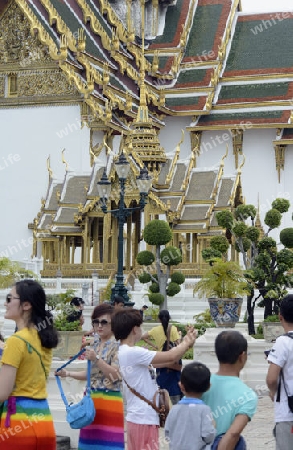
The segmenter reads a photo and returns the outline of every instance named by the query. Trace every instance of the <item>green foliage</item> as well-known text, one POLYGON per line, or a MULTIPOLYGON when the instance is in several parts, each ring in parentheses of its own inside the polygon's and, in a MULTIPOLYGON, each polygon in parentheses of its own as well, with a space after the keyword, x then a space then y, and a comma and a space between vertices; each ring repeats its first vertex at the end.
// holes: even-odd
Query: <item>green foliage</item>
POLYGON ((210 241, 210 247, 215 250, 221 253, 221 254, 225 254, 228 250, 230 245, 226 237, 224 236, 213 236, 210 241))
POLYGON ((143 284, 147 283, 151 281, 151 275, 148 273, 145 272, 141 274, 138 276, 139 282, 143 284))
POLYGON ((182 261, 182 255, 179 248, 173 246, 169 246, 162 250, 160 254, 160 258, 162 263, 168 266, 177 265, 181 263, 182 261))
POLYGON ((284 213, 288 211, 290 206, 290 204, 289 200, 282 198, 276 198, 272 203, 272 208, 277 210, 281 213, 284 213))
POLYGON ((233 225, 234 220, 232 212, 228 211, 229 210, 223 210, 225 211, 220 211, 216 213, 216 219, 219 226, 225 229, 231 229, 233 225))
POLYGON ((271 322, 269 323, 273 322, 275 323, 276 322, 280 322, 280 320, 278 314, 275 314, 267 316, 264 320, 264 322, 271 322))
POLYGON ((159 286, 159 284, 157 283, 152 283, 149 288, 149 290, 153 293, 158 293, 160 291, 159 286))
POLYGON ((155 257, 153 253, 149 251, 145 250, 140 252, 139 252, 136 258, 138 264, 146 266, 150 266, 155 261, 155 257))
POLYGON ((176 295, 176 294, 180 292, 181 289, 179 284, 172 282, 170 282, 167 287, 167 295, 171 297, 176 295))
POLYGON ((280 231, 280 240, 284 247, 288 248, 293 249, 293 228, 286 228, 280 231))
POLYGON ((34 272, 25 269, 21 267, 19 263, 11 261, 8 257, 2 257, 0 260, 0 288, 5 289, 10 287, 17 281, 27 278, 32 278, 37 279, 38 277, 34 272))
POLYGON ((158 293, 150 293, 148 295, 150 302, 156 305, 160 306, 164 301, 164 296, 162 294, 158 293))
POLYGON ((178 272, 174 272, 171 276, 171 282, 176 283, 179 285, 183 284, 185 280, 185 278, 184 274, 181 274, 183 273, 176 271, 178 272))
POLYGON ((261 251, 265 251, 265 250, 269 251, 269 250, 271 251, 277 247, 276 245, 276 241, 272 238, 270 237, 266 237, 262 239, 261 239, 258 244, 258 250, 261 251))
POLYGON ((219 251, 212 248, 202 249, 202 256, 204 260, 208 262, 213 261, 218 258, 220 258, 222 257, 222 253, 219 251))
POLYGON ((145 227, 143 234, 144 239, 147 244, 152 245, 164 245, 171 241, 172 237, 172 232, 167 222, 160 220, 156 219, 149 222, 145 227))
POLYGON ((72 322, 67 322, 68 315, 72 314, 75 309, 70 304, 70 302, 75 295, 74 293, 75 291, 69 288, 65 293, 55 294, 47 294, 47 304, 50 310, 56 311, 56 314, 54 316, 54 324, 58 331, 77 331, 81 330, 81 326, 79 320, 72 322))
POLYGON ((233 233, 238 237, 242 237, 245 236, 246 233, 248 228, 246 224, 243 222, 236 222, 236 223, 232 229, 233 233))
POLYGON ((242 204, 238 206, 235 211, 235 217, 237 220, 244 221, 250 218, 253 219, 256 217, 257 211, 254 205, 249 204, 247 205, 242 204))
POLYGON ((260 236, 260 230, 254 226, 250 226, 249 228, 248 226, 246 233, 246 237, 251 241, 256 243, 260 236))
POLYGON ((197 284, 194 289, 194 294, 198 294, 199 297, 214 298, 235 298, 248 294, 248 287, 242 269, 236 262, 230 261, 223 261, 218 259, 204 274, 197 284))
POLYGON ((277 209, 272 208, 272 209, 267 212, 264 219, 264 223, 271 229, 274 229, 280 226, 281 223, 282 215, 277 209))

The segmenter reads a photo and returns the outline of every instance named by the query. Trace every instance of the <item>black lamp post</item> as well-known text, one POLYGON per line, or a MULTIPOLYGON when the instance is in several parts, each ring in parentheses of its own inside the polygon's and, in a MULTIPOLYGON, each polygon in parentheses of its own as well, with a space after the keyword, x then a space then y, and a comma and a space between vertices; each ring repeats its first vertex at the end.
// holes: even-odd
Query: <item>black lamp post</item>
POLYGON ((137 178, 137 184, 140 194, 139 206, 131 208, 127 208, 124 203, 125 189, 125 184, 130 168, 129 164, 123 153, 121 153, 115 167, 119 179, 120 189, 120 196, 118 208, 114 210, 107 210, 107 202, 110 196, 111 190, 111 184, 107 177, 105 169, 101 179, 98 183, 98 190, 101 202, 101 208, 104 213, 110 213, 118 219, 118 265, 115 285, 112 289, 111 297, 111 301, 113 304, 115 296, 121 296, 124 300, 124 304, 127 306, 133 306, 134 302, 129 302, 129 297, 127 293, 127 289, 124 284, 123 269, 123 233, 124 225, 128 216, 129 216, 135 211, 144 209, 149 190, 151 186, 152 181, 148 174, 148 172, 146 168, 140 170, 140 174, 137 178))

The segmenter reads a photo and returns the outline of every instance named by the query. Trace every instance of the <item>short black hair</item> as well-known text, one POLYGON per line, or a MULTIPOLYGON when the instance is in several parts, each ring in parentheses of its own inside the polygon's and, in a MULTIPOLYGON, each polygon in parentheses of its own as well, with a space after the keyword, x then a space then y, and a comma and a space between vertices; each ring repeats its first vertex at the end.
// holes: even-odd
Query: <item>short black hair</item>
POLYGON ((218 334, 215 341, 215 351, 219 362, 225 364, 234 364, 237 362, 238 358, 242 353, 247 351, 247 341, 241 333, 237 331, 233 330, 225 330, 218 334))
POLYGON ((185 389, 186 393, 203 393, 207 391, 210 386, 210 378, 211 374, 208 367, 202 363, 198 362, 193 362, 188 364, 184 367, 182 371, 180 380, 185 389))
POLYGON ((74 297, 70 302, 70 305, 73 306, 82 306, 84 303, 85 305, 85 303, 83 299, 78 297, 74 297))
POLYGON ((112 316, 111 325, 112 330, 114 334, 116 340, 125 339, 128 337, 134 327, 137 326, 139 327, 143 322, 142 317, 139 310, 125 308, 118 311, 112 316))
POLYGON ((288 295, 284 297, 280 304, 280 313, 286 322, 291 323, 293 323, 293 294, 288 294, 288 295))

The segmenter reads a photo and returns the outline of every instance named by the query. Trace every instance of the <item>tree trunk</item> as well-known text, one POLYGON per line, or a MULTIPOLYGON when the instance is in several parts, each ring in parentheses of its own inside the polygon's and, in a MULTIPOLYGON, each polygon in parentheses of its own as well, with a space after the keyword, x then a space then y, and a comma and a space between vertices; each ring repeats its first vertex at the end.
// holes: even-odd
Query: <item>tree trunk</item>
POLYGON ((265 320, 268 316, 273 314, 273 299, 265 298, 264 301, 264 318, 265 320))
POLYGON ((253 293, 247 296, 247 314, 248 330, 248 334, 250 335, 255 334, 254 314, 255 303, 252 301, 254 296, 254 291, 253 293))

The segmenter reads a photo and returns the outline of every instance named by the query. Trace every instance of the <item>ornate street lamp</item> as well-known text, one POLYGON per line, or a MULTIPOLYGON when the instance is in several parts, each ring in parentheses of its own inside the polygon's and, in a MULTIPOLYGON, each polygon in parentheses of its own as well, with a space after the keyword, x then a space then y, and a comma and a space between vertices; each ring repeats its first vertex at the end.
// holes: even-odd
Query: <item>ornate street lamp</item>
POLYGON ((140 194, 139 206, 130 208, 126 207, 124 202, 125 190, 125 184, 130 168, 129 164, 123 153, 121 153, 118 160, 114 165, 119 179, 120 189, 120 196, 118 208, 114 210, 107 210, 107 202, 110 196, 111 190, 111 184, 107 177, 105 169, 101 179, 98 183, 98 190, 101 202, 101 208, 104 213, 110 213, 118 219, 118 265, 115 285, 112 289, 111 297, 111 301, 113 304, 115 296, 121 296, 124 300, 124 304, 127 306, 133 306, 134 302, 129 302, 129 297, 127 293, 127 289, 124 284, 123 269, 123 231, 126 220, 134 211, 143 210, 146 204, 148 193, 152 183, 152 180, 146 168, 141 169, 136 181, 140 194))

